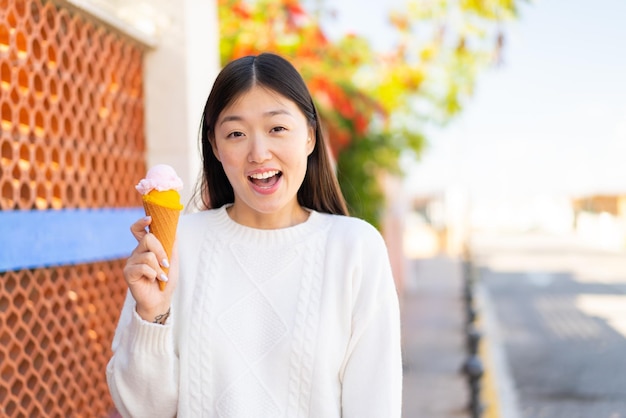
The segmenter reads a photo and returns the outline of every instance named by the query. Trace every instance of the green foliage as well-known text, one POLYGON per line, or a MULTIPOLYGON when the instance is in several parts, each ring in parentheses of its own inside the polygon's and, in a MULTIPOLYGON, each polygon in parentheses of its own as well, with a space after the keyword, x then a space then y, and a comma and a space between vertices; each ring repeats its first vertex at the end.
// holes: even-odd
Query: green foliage
POLYGON ((361 217, 378 226, 386 198, 381 180, 384 173, 403 174, 398 163, 401 156, 408 154, 418 157, 427 144, 423 134, 429 124, 445 124, 462 111, 472 94, 479 74, 488 66, 499 62, 504 40, 504 22, 516 17, 518 0, 408 0, 402 9, 391 12, 389 17, 399 42, 388 51, 374 52, 365 36, 347 35, 333 41, 327 39, 322 29, 322 21, 330 16, 323 0, 317 0, 315 9, 311 14, 303 8, 300 0, 218 0, 221 38, 220 49, 223 64, 240 56, 267 51, 272 51, 290 57, 307 82, 320 112, 337 162, 339 180, 353 215, 361 217))
POLYGON ((421 135, 409 132, 396 132, 392 134, 374 134, 352 141, 347 148, 340 153, 338 160, 338 179, 352 215, 366 220, 375 226, 380 227, 382 211, 385 207, 386 197, 383 188, 382 179, 385 174, 402 174, 398 161, 402 153, 408 150, 418 153, 423 149, 424 139, 421 135))

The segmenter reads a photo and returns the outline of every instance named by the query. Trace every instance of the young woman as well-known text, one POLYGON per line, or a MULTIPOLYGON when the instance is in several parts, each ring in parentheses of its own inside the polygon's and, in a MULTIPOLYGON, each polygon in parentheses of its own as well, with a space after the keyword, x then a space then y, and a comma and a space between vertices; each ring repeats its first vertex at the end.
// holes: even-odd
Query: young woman
POLYGON ((169 261, 157 239, 146 231, 150 218, 139 220, 130 228, 138 241, 123 273, 130 292, 123 309, 113 343, 114 354, 106 370, 109 387, 118 410, 125 417, 209 417, 232 418, 276 417, 349 418, 400 418, 402 374, 398 299, 382 235, 366 222, 349 217, 330 162, 315 106, 299 73, 288 61, 272 53, 240 58, 227 65, 217 77, 204 109, 202 128, 203 177, 199 188, 204 210, 181 217, 177 235, 177 250, 169 261), (155 280, 168 279, 166 289, 160 292, 155 280), (170 266, 169 279, 160 268, 170 266))

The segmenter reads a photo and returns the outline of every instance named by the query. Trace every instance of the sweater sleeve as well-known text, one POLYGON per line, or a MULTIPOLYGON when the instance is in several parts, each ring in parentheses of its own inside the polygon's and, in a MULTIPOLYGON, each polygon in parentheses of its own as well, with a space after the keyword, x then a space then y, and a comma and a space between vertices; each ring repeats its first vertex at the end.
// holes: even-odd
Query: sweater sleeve
POLYGON ((172 417, 176 415, 178 399, 178 361, 173 345, 171 316, 165 325, 155 324, 145 321, 136 313, 134 300, 128 292, 112 345, 113 355, 107 366, 107 381, 111 395, 119 413, 124 417, 172 417))
POLYGON ((353 298, 352 331, 342 373, 342 416, 346 418, 400 418, 402 397, 402 365, 399 304, 398 297, 385 244, 378 233, 375 237, 369 237, 360 244, 360 258, 355 269, 353 281, 353 298))

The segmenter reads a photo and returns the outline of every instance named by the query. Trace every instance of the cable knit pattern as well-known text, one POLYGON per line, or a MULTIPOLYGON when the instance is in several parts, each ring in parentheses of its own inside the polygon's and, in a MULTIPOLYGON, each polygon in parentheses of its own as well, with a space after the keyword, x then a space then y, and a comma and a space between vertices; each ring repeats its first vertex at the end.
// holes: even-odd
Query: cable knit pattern
POLYGON ((212 400, 210 394, 213 394, 211 383, 211 371, 212 359, 210 350, 203 350, 204 342, 211 341, 211 327, 207 326, 211 321, 211 312, 210 308, 215 294, 215 280, 210 279, 216 276, 214 270, 216 263, 212 260, 219 259, 220 247, 207 235, 204 240, 200 253, 201 255, 197 273, 197 279, 194 287, 192 305, 191 317, 196 319, 190 323, 189 359, 197 359, 199 367, 189 367, 190 385, 190 398, 189 405, 192 416, 197 417, 203 416, 203 411, 210 406, 212 400))
POLYGON ((383 239, 374 228, 358 219, 312 212, 306 222, 292 227, 275 230, 260 230, 242 226, 231 220, 225 208, 182 216, 178 233, 181 273, 172 305, 172 325, 160 328, 140 320, 128 326, 132 303, 126 303, 117 332, 124 336, 130 332, 141 334, 143 338, 116 338, 108 372, 112 396, 121 411, 141 411, 134 416, 148 416, 163 408, 172 411, 172 400, 178 400, 177 417, 251 418, 400 418, 401 364, 398 302, 383 239), (155 350, 150 341, 172 341, 155 350), (152 365, 133 362, 132 358, 148 358, 152 365), (177 387, 162 382, 179 382, 177 387), (173 364, 164 369, 161 364, 173 364))
POLYGON ((323 270, 322 265, 324 252, 323 247, 326 230, 307 242, 305 253, 312 255, 305 258, 304 263, 302 285, 298 299, 296 321, 293 333, 292 351, 290 364, 288 412, 286 417, 306 417, 309 399, 306 395, 310 393, 313 367, 313 351, 317 337, 318 313, 323 270))
POLYGON ((287 332, 287 328, 284 322, 261 292, 257 291, 247 296, 238 302, 226 312, 220 316, 218 323, 235 348, 241 356, 241 361, 251 367, 266 355, 287 332), (255 322, 263 323, 263 327, 249 328, 248 324, 255 322))

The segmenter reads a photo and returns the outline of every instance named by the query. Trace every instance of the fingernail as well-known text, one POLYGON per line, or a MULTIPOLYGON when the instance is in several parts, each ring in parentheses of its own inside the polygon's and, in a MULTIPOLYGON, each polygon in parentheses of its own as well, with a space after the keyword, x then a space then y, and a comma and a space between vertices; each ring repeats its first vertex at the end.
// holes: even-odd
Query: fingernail
POLYGON ((160 280, 164 282, 168 282, 168 277, 163 273, 161 273, 159 277, 160 277, 160 280))
POLYGON ((146 222, 147 222, 151 220, 151 216, 146 216, 142 219, 146 222))
POLYGON ((161 261, 161 265, 166 268, 169 268, 170 266, 167 258, 165 258, 161 261))

